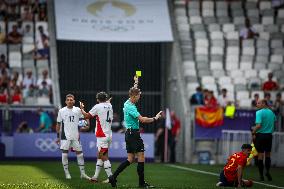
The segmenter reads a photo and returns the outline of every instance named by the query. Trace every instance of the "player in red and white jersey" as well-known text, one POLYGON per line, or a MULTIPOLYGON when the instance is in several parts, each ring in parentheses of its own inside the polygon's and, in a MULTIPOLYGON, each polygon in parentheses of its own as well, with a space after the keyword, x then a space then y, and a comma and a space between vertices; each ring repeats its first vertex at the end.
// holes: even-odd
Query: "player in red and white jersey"
POLYGON ((220 182, 217 183, 216 186, 220 186, 224 187, 228 186, 235 187, 241 187, 245 186, 248 187, 252 186, 252 181, 248 180, 242 180, 243 170, 247 163, 247 159, 251 153, 252 147, 250 144, 243 144, 242 146, 242 150, 241 152, 237 152, 231 155, 228 159, 227 163, 224 167, 224 168, 220 174, 220 182))
POLYGON ((88 113, 84 111, 84 104, 80 101, 80 106, 82 113, 86 119, 95 118, 96 118, 96 128, 95 132, 97 140, 97 144, 98 152, 97 157, 96 170, 94 176, 92 177, 92 181, 94 182, 98 182, 98 178, 100 171, 103 165, 108 177, 112 175, 111 168, 111 164, 108 158, 108 152, 112 139, 112 133, 111 126, 113 118, 113 111, 111 103, 107 93, 103 92, 98 92, 100 93, 97 93, 96 97, 98 104, 95 105, 88 113))
POLYGON ((69 172, 68 165, 68 153, 70 148, 72 148, 76 151, 77 157, 77 161, 80 169, 81 177, 82 178, 91 179, 85 173, 83 153, 82 151, 82 147, 79 140, 79 132, 78 130, 79 120, 84 117, 79 107, 75 107, 74 104, 75 104, 75 100, 74 95, 70 94, 69 93, 66 97, 65 104, 66 102, 66 107, 61 108, 58 113, 57 122, 57 141, 58 145, 60 142, 60 148, 62 151, 62 162, 66 178, 67 179, 71 179, 71 176, 69 172))

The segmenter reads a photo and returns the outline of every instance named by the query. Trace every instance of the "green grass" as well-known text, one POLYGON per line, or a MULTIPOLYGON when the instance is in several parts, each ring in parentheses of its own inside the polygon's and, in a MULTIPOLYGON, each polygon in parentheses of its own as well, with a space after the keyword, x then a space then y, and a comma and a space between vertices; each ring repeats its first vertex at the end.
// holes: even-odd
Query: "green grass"
MULTIPOLYGON (((72 180, 66 180, 64 176, 63 169, 60 161, 2 161, 0 164, 0 188, 20 188, 18 189, 33 188, 47 189, 58 188, 92 188, 112 188, 107 184, 94 184, 79 178, 79 170, 75 162, 70 163, 69 167, 72 178, 72 180)), ((217 176, 203 174, 169 167, 165 164, 146 163, 145 172, 146 180, 158 188, 202 188, 206 189, 213 188, 218 188, 214 186, 218 180, 217 176)), ((138 183, 138 178, 136 172, 136 165, 131 165, 118 177, 118 188, 136 188, 138 183)), ((272 168, 271 172, 273 176, 273 182, 264 182, 266 183, 284 187, 284 168, 272 168)), ((190 165, 178 164, 176 165, 217 173, 222 169, 222 166, 217 165, 213 166, 199 165, 190 165)), ((258 173, 255 167, 246 168, 244 176, 251 179, 256 180, 258 179, 258 173)), ((86 173, 91 176, 94 172, 95 166, 95 162, 86 162, 86 173)), ((100 180, 107 178, 104 170, 102 170, 100 180)), ((255 184, 253 188, 270 188, 268 187, 255 184)), ((118 163, 113 163, 112 168, 114 171, 117 167, 118 163)))

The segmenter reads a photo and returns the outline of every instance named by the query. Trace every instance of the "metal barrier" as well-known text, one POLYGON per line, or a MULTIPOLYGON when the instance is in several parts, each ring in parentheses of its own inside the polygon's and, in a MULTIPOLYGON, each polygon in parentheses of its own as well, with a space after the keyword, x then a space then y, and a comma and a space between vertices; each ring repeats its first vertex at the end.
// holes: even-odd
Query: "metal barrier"
MULTIPOLYGON (((240 151, 241 145, 244 143, 250 143, 252 142, 251 133, 250 131, 234 130, 223 130, 222 133, 222 157, 224 162, 226 161, 229 156, 235 152, 240 151)), ((284 166, 284 159, 282 158, 284 155, 284 147, 283 149, 284 141, 284 132, 275 132, 273 133, 272 152, 272 165, 279 166, 284 166)))

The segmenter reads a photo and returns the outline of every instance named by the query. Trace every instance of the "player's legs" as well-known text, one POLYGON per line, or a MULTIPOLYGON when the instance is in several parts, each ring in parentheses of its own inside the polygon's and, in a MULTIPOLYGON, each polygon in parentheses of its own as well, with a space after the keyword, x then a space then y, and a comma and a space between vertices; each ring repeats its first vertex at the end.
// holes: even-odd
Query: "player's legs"
POLYGON ((70 145, 70 141, 66 140, 61 140, 60 144, 60 148, 62 151, 62 163, 66 179, 71 179, 71 176, 69 171, 68 158, 68 153, 70 145))
POLYGON ((271 157, 272 141, 272 134, 267 134, 265 138, 266 139, 266 143, 265 141, 266 145, 264 146, 265 156, 265 163, 266 173, 265 175, 269 181, 272 181, 272 178, 270 172, 271 160, 270 156, 271 157))
POLYGON ((81 178, 90 179, 86 174, 85 171, 84 163, 84 159, 82 149, 82 147, 79 140, 72 140, 70 146, 73 147, 73 148, 76 152, 77 157, 77 161, 81 175, 81 178))
POLYGON ((265 145, 263 138, 263 134, 259 133, 256 134, 255 146, 258 153, 258 163, 257 165, 259 170, 260 180, 262 181, 264 180, 264 176, 263 172, 264 168, 263 160, 264 156, 264 148, 263 148, 265 145))
POLYGON ((111 136, 107 136, 109 137, 103 137, 97 138, 97 144, 98 150, 97 157, 96 170, 94 176, 92 177, 92 181, 97 182, 99 175, 100 171, 103 166, 106 172, 108 177, 110 177, 112 174, 111 168, 111 164, 108 158, 108 151, 111 141, 111 136))

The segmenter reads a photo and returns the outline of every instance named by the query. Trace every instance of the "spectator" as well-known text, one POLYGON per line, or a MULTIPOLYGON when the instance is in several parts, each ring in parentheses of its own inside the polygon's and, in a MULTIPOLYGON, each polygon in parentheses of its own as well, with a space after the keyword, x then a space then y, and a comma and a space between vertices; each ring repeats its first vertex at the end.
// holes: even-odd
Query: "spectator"
POLYGON ((2 71, 5 70, 7 73, 9 77, 10 75, 10 69, 8 67, 8 63, 6 62, 6 58, 4 54, 1 54, 0 59, 0 77, 2 75, 2 71))
POLYGON ((20 123, 16 131, 18 133, 33 133, 33 129, 29 127, 27 122, 25 121, 24 121, 20 123))
POLYGON ((278 90, 279 86, 278 86, 277 82, 276 82, 272 80, 273 78, 273 74, 271 71, 268 75, 268 81, 267 81, 263 84, 262 89, 265 91, 269 91, 278 90))
POLYGON ((5 20, 5 19, 7 15, 7 6, 4 0, 0 0, 0 20, 5 20))
POLYGON ((14 104, 22 104, 23 100, 20 87, 18 86, 16 86, 13 92, 13 94, 11 98, 11 103, 14 104))
POLYGON ((6 39, 5 28, 3 28, 0 24, 0 44, 2 44, 6 42, 6 39))
POLYGON ((257 103, 259 99, 259 95, 260 94, 256 93, 254 94, 254 98, 251 102, 252 109, 253 108, 257 108, 257 103))
POLYGON ((24 77, 22 86, 23 88, 23 94, 24 98, 28 97, 29 96, 34 96, 35 91, 36 87, 36 83, 35 79, 32 75, 32 71, 30 70, 29 69, 26 73, 26 75, 24 77))
POLYGON ((43 133, 50 132, 51 130, 52 124, 53 124, 52 120, 49 115, 40 108, 38 111, 38 113, 40 117, 40 125, 37 129, 37 132, 41 132, 43 133))
POLYGON ((120 122, 120 119, 118 114, 117 113, 113 113, 113 118, 111 128, 113 132, 123 132, 124 130, 120 122))
POLYGON ((2 69, 1 72, 0 83, 0 87, 3 87, 4 89, 8 89, 10 79, 9 81, 9 77, 7 71, 4 69, 2 69))
POLYGON ((191 105, 202 105, 204 104, 203 95, 201 87, 197 87, 196 89, 196 93, 194 93, 191 97, 190 101, 191 105))
POLYGON ((284 101, 282 100, 282 96, 280 92, 276 94, 276 99, 274 103, 274 108, 276 112, 277 116, 278 115, 280 114, 284 116, 284 101))
POLYGON ((26 24, 24 29, 23 30, 23 36, 26 37, 33 37, 33 33, 32 28, 30 24, 26 24))
POLYGON ((8 13, 7 17, 9 21, 17 21, 19 19, 19 15, 17 11, 17 8, 19 8, 15 5, 11 5, 10 7, 9 5, 8 13))
POLYGON ((48 19, 47 18, 46 10, 44 6, 41 6, 39 10, 38 16, 38 20, 41 21, 45 21, 46 23, 48 19))
POLYGON ((217 107, 218 103, 217 105, 217 101, 215 97, 214 98, 214 94, 213 91, 208 91, 208 92, 205 97, 204 102, 205 102, 205 106, 210 107, 210 108, 217 107))
POLYGON ((259 35, 253 27, 251 26, 250 21, 247 17, 245 20, 245 27, 241 29, 240 34, 240 38, 243 39, 252 39, 256 36, 260 36, 259 35))
POLYGON ((270 93, 266 93, 264 94, 264 98, 267 102, 267 105, 270 107, 274 106, 273 105, 273 101, 271 99, 271 94, 270 93))
POLYGON ((8 34, 8 42, 12 44, 18 44, 22 43, 22 36, 18 31, 18 27, 17 25, 13 25, 12 27, 12 31, 8 34))
POLYGON ((227 94, 227 89, 223 88, 221 91, 221 94, 218 98, 218 104, 222 107, 226 107, 231 100, 229 98, 227 94))
POLYGON ((18 71, 14 71, 11 77, 11 82, 15 82, 16 83, 12 85, 20 86, 21 88, 22 80, 22 75, 20 75, 18 71))
POLYGON ((172 137, 170 143, 170 161, 171 163, 175 163, 176 161, 176 144, 178 140, 178 138, 180 134, 181 125, 180 121, 174 112, 171 112, 171 124, 172 122, 171 135, 172 137))
POLYGON ((47 59, 49 56, 49 39, 48 35, 44 32, 44 30, 43 26, 39 26, 38 29, 39 33, 36 36, 36 54, 35 59, 47 59))
POLYGON ((23 8, 23 12, 21 16, 21 19, 24 21, 33 21, 33 15, 29 6, 27 5, 26 4, 23 8))
POLYGON ((4 88, 2 87, 0 87, 0 104, 7 104, 8 102, 8 96, 4 88))

